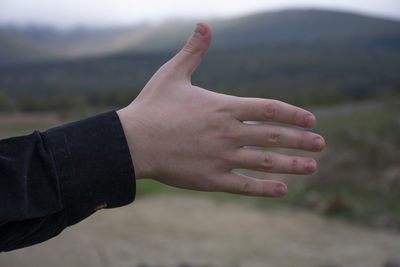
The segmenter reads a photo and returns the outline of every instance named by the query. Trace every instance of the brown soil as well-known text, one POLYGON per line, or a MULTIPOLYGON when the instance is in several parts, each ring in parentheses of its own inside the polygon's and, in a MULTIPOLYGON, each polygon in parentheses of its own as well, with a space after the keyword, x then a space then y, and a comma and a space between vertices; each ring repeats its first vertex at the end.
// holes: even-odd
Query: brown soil
POLYGON ((66 230, 59 236, 42 244, 12 252, 0 254, 0 266, 77 266, 178 266, 183 263, 189 263, 184 266, 337 266, 382 266, 387 259, 398 256, 400 249, 400 234, 387 231, 371 229, 322 218, 312 213, 293 209, 257 208, 245 202, 218 201, 197 197, 165 195, 137 199, 134 204, 123 208, 101 211, 79 224, 66 230))
POLYGON ((62 122, 57 114, 58 113, 52 112, 38 112, 34 113, 0 113, 0 125, 8 126, 13 125, 39 125, 44 123, 48 124, 55 125, 62 122))

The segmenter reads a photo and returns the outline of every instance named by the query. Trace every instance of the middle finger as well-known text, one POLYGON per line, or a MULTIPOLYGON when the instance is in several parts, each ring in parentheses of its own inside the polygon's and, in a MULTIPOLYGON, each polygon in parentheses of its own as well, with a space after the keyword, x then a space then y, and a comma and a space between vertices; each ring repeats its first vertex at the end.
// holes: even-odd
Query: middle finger
POLYGON ((270 125, 252 125, 244 124, 244 126, 240 128, 241 134, 239 140, 241 146, 276 147, 298 149, 317 152, 322 150, 325 145, 325 141, 320 135, 313 133, 292 128, 270 125))

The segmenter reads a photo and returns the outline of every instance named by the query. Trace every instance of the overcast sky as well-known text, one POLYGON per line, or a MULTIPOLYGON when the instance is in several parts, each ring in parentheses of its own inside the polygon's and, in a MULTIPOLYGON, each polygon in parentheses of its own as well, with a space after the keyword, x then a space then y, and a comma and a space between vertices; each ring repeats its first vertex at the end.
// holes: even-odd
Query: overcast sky
POLYGON ((306 8, 310 7, 329 8, 352 11, 378 16, 382 16, 400 19, 400 0, 163 0, 147 0, 143 1, 127 0, 0 0, 0 24, 25 24, 29 23, 42 24, 47 24, 58 27, 65 28, 81 25, 90 26, 106 26, 124 24, 132 24, 140 22, 157 22, 170 18, 187 18, 206 19, 212 17, 228 17, 260 11, 297 7, 306 8))

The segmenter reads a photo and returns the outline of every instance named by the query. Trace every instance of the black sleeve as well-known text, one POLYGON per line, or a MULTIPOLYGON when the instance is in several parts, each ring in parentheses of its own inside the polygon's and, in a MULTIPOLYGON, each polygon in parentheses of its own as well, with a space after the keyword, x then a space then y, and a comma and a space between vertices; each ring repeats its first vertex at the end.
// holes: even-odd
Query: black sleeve
POLYGON ((99 209, 117 207, 131 203, 135 196, 135 179, 133 166, 129 150, 119 118, 115 111, 110 111, 89 118, 50 129, 44 132, 36 131, 29 135, 0 140, 0 251, 7 251, 32 245, 46 240, 60 233, 63 229, 80 221, 89 216, 99 209))

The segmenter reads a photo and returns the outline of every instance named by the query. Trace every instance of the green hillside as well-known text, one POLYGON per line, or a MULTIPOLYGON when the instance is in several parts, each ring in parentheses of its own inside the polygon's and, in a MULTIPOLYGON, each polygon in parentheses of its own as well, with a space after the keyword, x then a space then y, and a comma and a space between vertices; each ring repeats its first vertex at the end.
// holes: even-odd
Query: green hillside
MULTIPOLYGON (((341 44, 350 45, 367 43, 374 44, 381 44, 400 45, 400 22, 348 13, 322 10, 285 10, 277 12, 266 12, 233 19, 210 21, 214 33, 213 44, 213 49, 240 48, 251 47, 265 45, 300 44, 341 44)), ((163 28, 154 30, 152 35, 133 46, 134 50, 161 51, 179 47, 186 39, 193 25, 181 24, 167 25, 168 31, 163 28)))
POLYGON ((0 28, 0 52, 1 58, 0 65, 7 65, 63 59, 74 59, 83 57, 105 55, 128 50, 143 39, 147 37, 148 32, 151 32, 151 28, 144 25, 140 26, 122 27, 100 29, 78 28, 66 31, 60 31, 44 26, 29 26, 25 28, 6 27, 0 28))
POLYGON ((0 29, 0 65, 5 65, 14 63, 18 62, 27 61, 42 60, 51 58, 56 56, 55 51, 50 48, 43 45, 39 44, 32 40, 26 37, 4 29, 0 29))
MULTIPOLYGON (((271 13, 261 13, 249 16, 226 20, 212 21, 214 37, 211 49, 193 78, 193 82, 209 89, 230 94, 266 97, 277 97, 292 101, 329 101, 337 99, 360 98, 386 94, 400 94, 400 22, 340 12, 313 10, 288 10, 271 13)), ((83 47, 99 42, 98 51, 115 51, 107 56, 85 57, 66 60, 59 55, 57 60, 30 63, 11 66, 0 66, 0 89, 13 93, 45 94, 62 91, 93 92, 112 90, 115 94, 128 91, 130 96, 137 94, 154 72, 183 45, 194 26, 192 23, 174 23, 162 27, 158 26, 123 29, 98 33, 86 33, 64 36, 63 47, 69 51, 80 51, 80 55, 85 55, 83 47), (107 50, 106 47, 118 47, 117 50, 107 50), (114 38, 105 38, 114 34, 114 38), (102 43, 98 40, 109 40, 102 43)), ((54 46, 57 42, 56 35, 34 35, 24 34, 38 43, 54 46)))
MULTIPOLYGON (((348 13, 322 10, 284 10, 277 12, 266 12, 230 19, 209 21, 213 29, 214 37, 212 49, 242 48, 266 45, 299 44, 340 44, 345 45, 372 44, 384 44, 394 46, 400 46, 400 22, 348 13)), ((58 31, 49 27, 31 26, 24 28, 0 28, 0 51, 4 64, 7 55, 7 62, 17 61, 25 61, 53 58, 64 58, 100 55, 125 51, 148 52, 172 51, 180 47, 194 26, 194 22, 177 22, 168 22, 164 25, 144 25, 108 28, 102 29, 79 28, 67 31, 58 31)))

